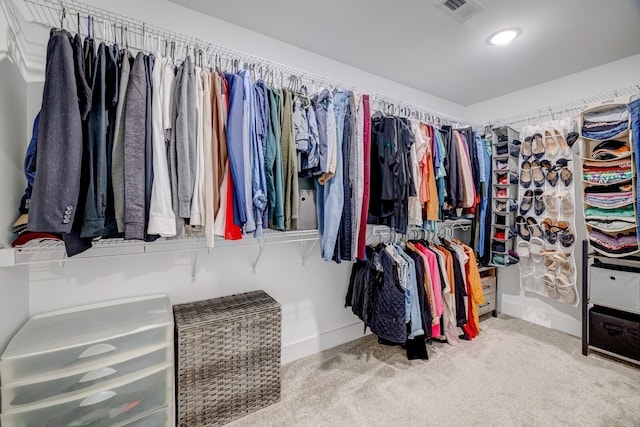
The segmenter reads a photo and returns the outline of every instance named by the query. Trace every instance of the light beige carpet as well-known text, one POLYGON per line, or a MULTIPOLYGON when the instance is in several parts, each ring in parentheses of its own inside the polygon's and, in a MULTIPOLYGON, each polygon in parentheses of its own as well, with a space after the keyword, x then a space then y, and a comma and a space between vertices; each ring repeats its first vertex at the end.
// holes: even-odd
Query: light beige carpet
POLYGON ((404 351, 398 347, 386 347, 378 344, 375 336, 369 336, 285 365, 282 369, 282 401, 238 420, 232 426, 542 426, 640 426, 640 369, 591 354, 587 357, 582 356, 579 338, 506 316, 481 321, 482 332, 478 338, 455 347, 438 343, 428 346, 429 361, 408 361, 404 351))

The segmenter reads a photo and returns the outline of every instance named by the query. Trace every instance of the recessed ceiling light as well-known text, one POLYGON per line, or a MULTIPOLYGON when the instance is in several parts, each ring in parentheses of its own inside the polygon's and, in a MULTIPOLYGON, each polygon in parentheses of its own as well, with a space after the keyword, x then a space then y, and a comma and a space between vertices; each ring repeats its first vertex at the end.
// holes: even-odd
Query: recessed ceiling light
POLYGON ((508 44, 520 35, 521 31, 519 28, 509 28, 500 31, 494 34, 489 38, 488 42, 493 45, 502 46, 508 44))

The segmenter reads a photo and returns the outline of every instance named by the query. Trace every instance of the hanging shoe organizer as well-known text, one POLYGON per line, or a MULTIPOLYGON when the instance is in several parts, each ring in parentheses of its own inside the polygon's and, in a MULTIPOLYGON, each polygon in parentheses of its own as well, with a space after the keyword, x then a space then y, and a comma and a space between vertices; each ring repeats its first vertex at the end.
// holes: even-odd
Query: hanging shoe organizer
POLYGON ((585 219, 588 240, 595 251, 610 257, 622 257, 639 252, 638 233, 638 217, 635 156, 631 132, 630 115, 626 103, 617 101, 613 104, 594 106, 582 112, 579 119, 582 184, 585 219))
POLYGON ((517 199, 517 190, 518 176, 512 171, 516 171, 521 145, 518 132, 509 127, 492 128, 492 216, 491 239, 491 264, 498 267, 511 265, 519 262, 515 250, 515 219, 518 208, 517 199))
POLYGON ((520 258, 520 283, 523 290, 536 293, 575 306, 579 303, 576 285, 576 272, 574 252, 576 239, 574 181, 574 157, 572 147, 579 135, 575 131, 576 121, 570 118, 555 120, 524 127, 521 132, 523 136, 520 161, 519 180, 520 207, 516 221, 516 229, 519 236, 516 248, 520 258))

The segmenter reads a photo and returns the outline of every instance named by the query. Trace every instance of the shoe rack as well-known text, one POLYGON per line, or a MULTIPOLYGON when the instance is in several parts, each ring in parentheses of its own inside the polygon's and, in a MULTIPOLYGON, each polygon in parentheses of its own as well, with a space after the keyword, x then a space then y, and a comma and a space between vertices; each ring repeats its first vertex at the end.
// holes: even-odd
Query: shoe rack
POLYGON ((508 266, 517 263, 517 259, 508 254, 515 249, 515 235, 510 235, 510 231, 515 224, 515 219, 517 214, 518 184, 511 182, 511 173, 518 170, 518 154, 513 151, 519 152, 520 146, 519 133, 508 126, 492 128, 492 170, 491 193, 492 221, 490 239, 491 265, 498 267, 508 266))
POLYGON ((615 135, 605 134, 600 135, 586 134, 588 121, 584 116, 594 113, 600 114, 613 111, 626 110, 626 100, 618 99, 613 103, 592 106, 581 113, 579 118, 580 136, 580 153, 582 192, 587 237, 591 246, 597 253, 609 257, 619 258, 640 252, 640 245, 638 239, 638 214, 636 181, 637 175, 635 160, 636 155, 632 138, 630 117, 627 121, 627 125, 615 135), (619 246, 615 249, 601 245, 603 238, 625 243, 623 248, 619 246), (608 160, 602 157, 603 148, 609 151, 608 160), (617 177, 606 171, 616 167, 617 177), (603 201, 608 197, 615 197, 616 203, 603 201), (603 171, 596 175, 593 170, 603 171))
POLYGON ((521 132, 522 140, 519 197, 519 210, 516 225, 519 235, 516 247, 519 256, 520 284, 524 291, 536 293, 566 304, 577 306, 579 302, 576 284, 577 279, 574 252, 576 243, 574 182, 576 178, 572 148, 579 135, 574 131, 575 120, 568 118, 538 123, 523 127, 521 132))

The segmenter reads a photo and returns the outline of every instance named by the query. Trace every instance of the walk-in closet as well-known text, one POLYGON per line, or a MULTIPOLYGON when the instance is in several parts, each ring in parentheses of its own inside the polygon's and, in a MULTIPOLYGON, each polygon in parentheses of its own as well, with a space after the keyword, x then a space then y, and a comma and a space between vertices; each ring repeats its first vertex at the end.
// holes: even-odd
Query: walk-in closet
POLYGON ((181 0, 1 0, 0 5, 0 235, 0 427, 123 427, 431 425, 640 426, 640 241, 638 236, 640 145, 640 4, 634 0, 505 1, 487 0, 273 2, 181 0))

